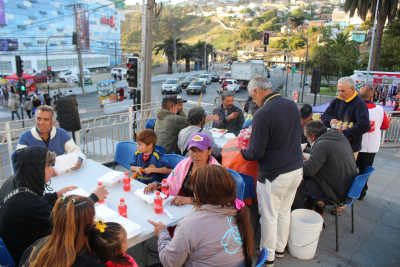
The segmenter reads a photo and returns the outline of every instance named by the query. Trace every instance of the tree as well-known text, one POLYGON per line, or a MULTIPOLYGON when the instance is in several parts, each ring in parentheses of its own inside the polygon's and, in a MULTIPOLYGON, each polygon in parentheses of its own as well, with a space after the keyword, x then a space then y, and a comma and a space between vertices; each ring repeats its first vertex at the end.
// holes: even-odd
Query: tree
POLYGON ((206 18, 204 21, 205 25, 207 25, 211 23, 211 19, 210 18, 206 18))
MULTIPOLYGON (((194 46, 193 44, 194 52, 195 56, 199 59, 200 59, 200 68, 201 70, 204 62, 205 43, 204 40, 202 43, 199 39, 198 41, 194 46)), ((212 45, 209 43, 207 43, 206 46, 206 64, 208 64, 208 55, 212 53, 212 45)))
POLYGON ((334 90, 331 85, 329 81, 331 76, 337 77, 339 74, 340 64, 339 66, 339 61, 335 54, 334 54, 323 46, 315 46, 312 50, 311 56, 309 61, 307 62, 307 66, 311 71, 313 67, 321 67, 322 69, 322 76, 324 77, 328 84, 332 92, 334 92, 334 90))
MULTIPOLYGON (((301 37, 297 36, 292 36, 290 37, 289 38, 289 50, 292 50, 292 48, 296 50, 305 46, 306 44, 306 43, 301 37)), ((286 37, 273 41, 274 42, 270 43, 270 47, 273 48, 283 49, 287 49, 287 37, 286 37)))
MULTIPOLYGON (((167 57, 168 65, 168 69, 167 74, 172 74, 173 73, 172 68, 174 60, 174 40, 172 36, 169 36, 169 38, 164 40, 164 42, 160 44, 155 45, 153 48, 154 52, 155 50, 155 55, 157 55, 162 51, 167 57)), ((184 44, 180 42, 180 38, 176 38, 176 48, 177 56, 179 52, 180 54, 180 50, 183 45, 184 44)))
POLYGON ((400 24, 399 20, 395 20, 393 24, 388 24, 383 36, 383 40, 381 50, 380 70, 391 71, 400 71, 400 60, 399 62, 400 54, 400 49, 399 45, 400 41, 400 24))
POLYGON ((295 9, 289 17, 288 22, 293 26, 291 27, 295 28, 301 25, 305 19, 306 17, 305 13, 300 7, 296 9, 295 9))
POLYGON ((386 21, 388 20, 389 24, 393 23, 397 13, 398 8, 397 8, 399 0, 384 0, 379 1, 378 15, 375 19, 375 12, 377 5, 377 0, 368 0, 364 1, 354 0, 346 0, 344 5, 344 9, 346 12, 350 12, 350 17, 353 17, 356 11, 363 21, 366 21, 368 13, 371 12, 371 21, 377 20, 377 24, 376 24, 374 44, 372 51, 372 55, 370 65, 370 69, 376 71, 378 70, 382 43, 383 32, 386 21))
POLYGON ((265 22, 269 21, 273 18, 277 16, 276 15, 275 10, 270 10, 268 11, 263 13, 260 17, 260 19, 264 20, 262 21, 265 22))
POLYGON ((359 28, 360 30, 365 31, 371 29, 373 26, 373 22, 372 22, 369 20, 366 21, 361 23, 361 27, 359 28))
POLYGON ((195 48, 192 46, 188 44, 184 43, 182 46, 182 48, 180 50, 180 56, 185 59, 186 70, 184 71, 189 72, 190 72, 190 63, 191 59, 195 56, 195 48))
POLYGON ((240 11, 240 12, 244 14, 247 13, 251 14, 250 15, 250 16, 254 16, 255 12, 250 8, 245 8, 240 11))
POLYGON ((249 28, 243 28, 239 33, 239 37, 240 41, 254 41, 259 39, 258 33, 255 29, 249 28))

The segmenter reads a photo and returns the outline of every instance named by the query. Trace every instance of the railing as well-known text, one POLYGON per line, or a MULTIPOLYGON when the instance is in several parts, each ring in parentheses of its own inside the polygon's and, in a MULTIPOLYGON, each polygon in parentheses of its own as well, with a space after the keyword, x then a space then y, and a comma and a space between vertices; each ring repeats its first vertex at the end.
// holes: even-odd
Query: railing
POLYGON ((390 112, 386 112, 386 114, 389 120, 390 125, 388 130, 386 130, 382 131, 382 134, 381 143, 396 142, 400 142, 400 111, 392 111, 390 112))
MULTIPOLYGON (((88 159, 97 159, 114 155, 117 143, 121 141, 134 141, 137 132, 144 128, 148 119, 155 118, 160 108, 160 102, 154 102, 145 106, 150 106, 150 109, 145 109, 140 112, 133 111, 134 106, 130 105, 125 107, 129 111, 111 115, 105 115, 92 118, 87 118, 81 119, 82 129, 75 132, 75 143, 80 147, 82 151, 88 159)), ((21 120, 0 123, 0 135, 2 138, 0 144, 0 160, 1 174, 3 180, 13 174, 11 155, 17 146, 19 136, 24 132, 36 126, 30 119, 24 120, 25 128, 22 128, 21 120)), ((197 106, 199 102, 189 101, 185 104, 184 111, 187 113, 191 106, 197 106)), ((99 109, 97 110, 83 111, 80 115, 86 115, 92 113, 104 112, 105 109, 99 109)), ((214 104, 204 103, 200 105, 205 109, 214 107, 214 104)), ((211 127, 211 121, 207 126, 211 127)), ((207 115, 212 112, 206 111, 207 115)), ((121 109, 120 106, 114 109, 121 109)), ((58 123, 54 126, 58 127, 58 123)))

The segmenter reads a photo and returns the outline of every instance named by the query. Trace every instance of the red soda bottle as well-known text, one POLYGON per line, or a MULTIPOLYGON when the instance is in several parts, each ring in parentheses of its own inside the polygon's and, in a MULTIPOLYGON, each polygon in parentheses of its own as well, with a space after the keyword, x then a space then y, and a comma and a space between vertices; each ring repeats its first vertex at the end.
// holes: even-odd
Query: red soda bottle
POLYGON ((124 217, 127 218, 127 204, 126 206, 124 198, 121 198, 120 201, 120 203, 118 207, 119 214, 124 217))
POLYGON ((125 172, 125 177, 123 179, 123 190, 126 191, 130 191, 131 189, 130 180, 129 173, 127 172, 125 172))
POLYGON ((243 149, 242 145, 244 134, 243 136, 244 130, 241 130, 239 135, 238 138, 237 142, 237 146, 239 149, 243 149))
MULTIPOLYGON (((102 182, 98 182, 98 186, 101 187, 102 186, 102 182)), ((98 203, 105 203, 105 200, 100 200, 102 201, 98 201, 98 203)))
POLYGON ((162 181, 161 188, 161 192, 166 195, 166 198, 168 198, 169 194, 169 187, 167 183, 167 179, 163 179, 162 181))
POLYGON ((160 195, 160 191, 156 191, 156 197, 154 199, 154 205, 155 213, 159 213, 158 214, 163 212, 163 200, 160 195))
POLYGON ((249 146, 250 132, 247 131, 244 133, 242 149, 245 150, 247 150, 249 146))

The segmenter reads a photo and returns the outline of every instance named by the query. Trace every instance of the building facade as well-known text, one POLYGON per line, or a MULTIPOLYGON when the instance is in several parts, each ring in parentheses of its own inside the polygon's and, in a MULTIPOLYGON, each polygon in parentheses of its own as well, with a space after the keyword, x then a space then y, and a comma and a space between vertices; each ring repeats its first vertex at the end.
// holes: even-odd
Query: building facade
POLYGON ((86 0, 82 1, 74 0, 0 0, 2 11, 0 15, 0 24, 4 24, 0 31, 0 75, 5 76, 16 72, 15 63, 15 55, 20 55, 23 61, 24 71, 30 73, 34 70, 38 72, 45 70, 47 65, 51 67, 53 71, 61 71, 78 68, 78 58, 75 45, 73 45, 73 34, 76 30, 75 18, 73 5, 77 5, 77 23, 79 27, 78 33, 81 40, 83 67, 94 70, 117 64, 121 61, 120 21, 125 19, 124 12, 116 9, 114 2, 105 0, 86 0))

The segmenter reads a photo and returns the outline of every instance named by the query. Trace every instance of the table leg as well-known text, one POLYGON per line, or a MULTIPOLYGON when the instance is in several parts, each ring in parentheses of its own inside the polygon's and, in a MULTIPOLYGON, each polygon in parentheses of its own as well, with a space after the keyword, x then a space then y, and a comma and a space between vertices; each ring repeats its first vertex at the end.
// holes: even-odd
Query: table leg
POLYGON ((147 244, 147 240, 146 240, 142 242, 143 246, 143 259, 144 267, 148 267, 148 256, 147 247, 148 249, 147 244))

